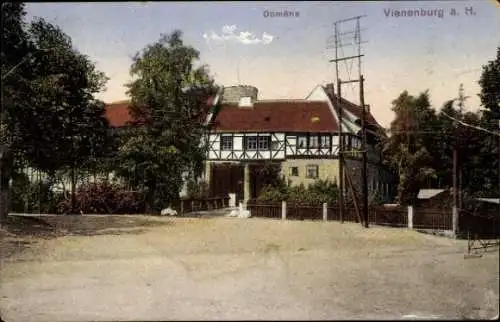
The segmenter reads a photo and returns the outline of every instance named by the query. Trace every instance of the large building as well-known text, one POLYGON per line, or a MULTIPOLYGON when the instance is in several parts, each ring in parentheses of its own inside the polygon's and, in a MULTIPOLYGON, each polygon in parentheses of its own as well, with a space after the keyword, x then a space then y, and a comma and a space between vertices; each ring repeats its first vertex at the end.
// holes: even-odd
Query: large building
MULTIPOLYGON (((205 175, 213 194, 236 193, 238 200, 247 200, 257 197, 262 187, 259 169, 271 164, 280 168, 282 174, 294 184, 309 184, 319 179, 339 180, 339 123, 337 99, 333 90, 333 83, 325 86, 317 85, 305 99, 275 100, 258 100, 258 90, 251 86, 235 86, 222 89, 215 101, 216 107, 207 120, 210 125, 210 131, 208 135, 208 151, 205 175)), ((366 116, 368 133, 367 138, 368 162, 368 189, 370 194, 377 191, 383 199, 390 200, 395 188, 395 178, 381 162, 381 151, 376 146, 376 136, 385 135, 382 128, 369 111, 366 116)), ((343 112, 342 128, 345 140, 346 164, 356 190, 360 192, 361 182, 361 152, 361 124, 362 108, 346 100, 342 100, 341 105, 343 112)))
MULTIPOLYGON (((262 169, 269 165, 277 167, 285 178, 295 185, 302 184, 307 185, 321 178, 339 182, 339 123, 337 99, 333 90, 333 83, 325 86, 317 85, 305 99, 273 100, 258 100, 258 89, 252 86, 235 86, 222 88, 217 95, 208 101, 211 111, 207 112, 206 123, 208 130, 206 140, 208 147, 204 178, 209 185, 212 195, 236 194, 238 201, 244 201, 257 197, 263 186, 262 169)), ((369 111, 366 116, 367 125, 368 175, 368 188, 370 195, 376 191, 387 202, 395 192, 395 178, 381 162, 381 151, 376 146, 376 136, 385 135, 383 129, 376 121, 369 111)), ((346 100, 342 100, 343 119, 342 126, 345 141, 346 163, 351 178, 357 191, 361 191, 361 124, 362 108, 346 100)), ((118 128, 125 127, 131 118, 128 108, 129 102, 123 101, 107 105, 106 114, 111 126, 118 128)))

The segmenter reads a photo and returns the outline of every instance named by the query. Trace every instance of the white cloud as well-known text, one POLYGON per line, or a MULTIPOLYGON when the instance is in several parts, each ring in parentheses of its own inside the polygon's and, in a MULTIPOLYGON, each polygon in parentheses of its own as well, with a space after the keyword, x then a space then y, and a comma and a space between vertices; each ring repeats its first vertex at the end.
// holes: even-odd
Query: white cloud
POLYGON ((235 25, 224 25, 222 28, 222 32, 226 34, 233 34, 234 32, 237 28, 237 26, 235 25))
POLYGON ((263 33, 261 38, 256 37, 253 32, 245 31, 241 31, 238 33, 236 32, 237 26, 235 25, 224 25, 222 28, 222 33, 219 35, 212 30, 203 34, 203 38, 205 38, 208 42, 212 40, 215 41, 234 41, 243 44, 247 45, 256 44, 261 44, 266 45, 272 42, 275 37, 271 35, 266 32, 263 33))

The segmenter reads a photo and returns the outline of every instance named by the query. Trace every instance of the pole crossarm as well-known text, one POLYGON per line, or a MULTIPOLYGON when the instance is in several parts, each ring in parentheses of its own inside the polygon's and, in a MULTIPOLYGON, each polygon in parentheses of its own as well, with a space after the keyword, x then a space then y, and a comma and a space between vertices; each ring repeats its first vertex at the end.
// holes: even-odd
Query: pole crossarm
POLYGON ((361 18, 366 17, 366 15, 361 15, 357 16, 341 20, 335 22, 335 24, 341 23, 354 20, 361 18))
POLYGON ((329 62, 336 62, 352 59, 362 57, 365 55, 363 54, 361 55, 357 55, 351 56, 335 59, 330 60, 329 62))

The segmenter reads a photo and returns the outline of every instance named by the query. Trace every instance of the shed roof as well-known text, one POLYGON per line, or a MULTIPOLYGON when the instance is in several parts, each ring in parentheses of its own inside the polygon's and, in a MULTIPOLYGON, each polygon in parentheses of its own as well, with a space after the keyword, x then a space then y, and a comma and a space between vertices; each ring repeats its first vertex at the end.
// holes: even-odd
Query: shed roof
POLYGON ((500 204, 500 198, 476 198, 477 201, 485 202, 487 203, 500 204))
POLYGON ((429 199, 445 191, 445 189, 420 189, 418 195, 417 194, 417 199, 429 199))

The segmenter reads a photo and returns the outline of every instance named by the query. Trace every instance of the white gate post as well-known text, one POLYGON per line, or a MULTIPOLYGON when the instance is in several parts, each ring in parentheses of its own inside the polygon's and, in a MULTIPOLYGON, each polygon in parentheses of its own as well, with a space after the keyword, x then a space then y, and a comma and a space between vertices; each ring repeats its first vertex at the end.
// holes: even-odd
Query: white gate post
POLYGON ((458 210, 456 206, 453 206, 452 211, 452 223, 453 235, 456 237, 458 233, 458 210))
POLYGON ((282 201, 282 220, 286 220, 286 201, 282 201))
POLYGON ((326 221, 327 221, 327 203, 323 203, 323 220, 326 221))
POLYGON ((409 229, 413 229, 413 219, 414 211, 413 206, 408 206, 408 227, 409 229))

